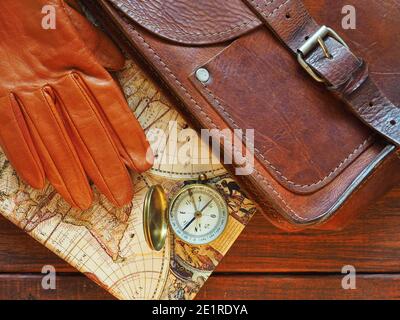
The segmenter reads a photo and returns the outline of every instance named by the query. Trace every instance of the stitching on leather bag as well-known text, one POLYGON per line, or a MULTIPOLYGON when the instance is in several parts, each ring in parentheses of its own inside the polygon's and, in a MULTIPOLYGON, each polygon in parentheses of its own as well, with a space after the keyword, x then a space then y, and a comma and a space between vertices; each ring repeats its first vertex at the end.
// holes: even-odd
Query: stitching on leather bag
MULTIPOLYGON (((264 0, 264 7, 268 7, 267 6, 274 3, 276 1, 274 0, 264 0)), ((253 2, 256 0, 251 0, 253 2)))
MULTIPOLYGON (((319 185, 323 183, 333 175, 346 164, 351 161, 354 157, 373 137, 373 135, 371 135, 357 147, 343 160, 339 164, 339 165, 323 178, 317 182, 310 184, 298 184, 292 181, 288 178, 280 171, 261 153, 259 149, 256 148, 252 145, 254 147, 255 153, 263 159, 268 167, 270 167, 277 175, 283 179, 288 183, 296 187, 303 188, 308 188, 319 185)), ((235 121, 231 116, 225 109, 223 105, 215 96, 206 84, 202 83, 203 86, 208 94, 214 101, 217 106, 222 110, 226 117, 230 120, 232 124, 236 129, 240 129, 240 128, 235 121)), ((247 144, 250 142, 246 140, 247 144)))
MULTIPOLYGON (((172 32, 176 34, 180 34, 183 36, 195 38, 200 37, 210 38, 216 36, 220 36, 227 33, 237 30, 238 31, 244 28, 253 23, 258 21, 258 17, 250 20, 229 26, 228 29, 222 31, 214 32, 197 33, 189 32, 185 30, 175 30, 172 32)), ((154 25, 147 19, 143 19, 138 17, 132 13, 132 10, 125 5, 122 5, 118 7, 130 16, 134 16, 136 21, 141 24, 146 24, 150 26, 154 29, 159 29, 159 26, 154 25)), ((163 35, 168 37, 173 40, 178 41, 184 40, 176 37, 171 33, 164 29, 163 35)))
MULTIPOLYGON (((129 24, 129 29, 132 30, 148 49, 157 59, 163 67, 179 86, 190 100, 196 107, 205 117, 212 126, 217 129, 220 129, 212 120, 203 110, 201 106, 197 103, 180 81, 168 67, 157 53, 146 41, 140 34, 139 32, 130 25, 129 24)), ((254 168, 254 171, 261 180, 262 183, 268 188, 278 197, 289 212, 290 212, 300 220, 306 221, 306 219, 298 215, 289 205, 283 198, 281 194, 277 191, 275 189, 266 179, 266 178, 262 176, 256 168, 254 168)), ((234 145, 234 151, 239 152, 235 146, 234 145)))
MULTIPOLYGON (((274 9, 272 12, 268 13, 266 8, 264 9, 262 9, 260 5, 256 3, 256 0, 250 0, 260 12, 264 17, 268 18, 275 14, 275 12, 279 10, 289 2, 292 0, 287 0, 283 3, 274 9)), ((266 7, 276 1, 277 0, 264 0, 264 6, 266 7)))

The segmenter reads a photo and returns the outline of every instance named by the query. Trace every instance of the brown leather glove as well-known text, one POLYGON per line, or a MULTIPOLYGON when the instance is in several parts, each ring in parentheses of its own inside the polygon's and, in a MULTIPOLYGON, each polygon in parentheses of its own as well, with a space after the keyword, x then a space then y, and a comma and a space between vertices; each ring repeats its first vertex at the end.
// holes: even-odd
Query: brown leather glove
POLYGON ((61 0, 0 0, 0 143, 9 160, 20 176, 33 187, 39 189, 44 188, 46 178, 62 196, 74 207, 86 210, 92 203, 93 195, 88 178, 118 207, 132 201, 133 187, 126 165, 139 173, 150 168, 152 161, 151 152, 143 131, 130 110, 118 86, 99 62, 103 62, 110 67, 118 67, 122 63, 109 58, 115 55, 115 51, 107 40, 61 0), (42 8, 46 5, 54 5, 56 16, 56 29, 42 29, 42 8), (106 54, 92 53, 96 46, 106 49, 106 54), (71 15, 78 18, 73 24, 70 19, 71 15))

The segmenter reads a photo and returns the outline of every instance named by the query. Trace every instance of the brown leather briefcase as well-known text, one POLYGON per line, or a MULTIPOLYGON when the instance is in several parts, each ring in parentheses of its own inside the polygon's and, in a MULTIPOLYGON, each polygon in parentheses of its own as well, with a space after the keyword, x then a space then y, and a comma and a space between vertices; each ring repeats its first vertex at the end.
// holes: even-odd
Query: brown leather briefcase
MULTIPOLYGON (((400 181, 400 160, 399 156, 400 132, 400 9, 397 0, 380 1, 350 0, 343 1, 297 0, 108 0, 98 1, 84 1, 122 47, 133 55, 142 57, 154 73, 177 99, 182 112, 198 129, 255 129, 254 144, 249 140, 245 141, 246 148, 254 150, 254 170, 248 175, 236 175, 237 179, 269 219, 278 226, 290 230, 299 230, 305 228, 340 228, 365 206, 400 181), (346 5, 353 5, 356 16, 356 29, 342 29, 342 8, 346 5)), ((234 175, 239 164, 226 166, 234 175)), ((237 152, 224 148, 225 152, 237 152)))

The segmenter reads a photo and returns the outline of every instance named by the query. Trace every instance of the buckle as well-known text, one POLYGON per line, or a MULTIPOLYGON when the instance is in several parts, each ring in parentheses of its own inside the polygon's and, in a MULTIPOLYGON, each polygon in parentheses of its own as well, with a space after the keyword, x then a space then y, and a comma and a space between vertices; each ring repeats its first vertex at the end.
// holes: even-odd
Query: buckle
POLYGON ((324 39, 328 36, 332 37, 340 43, 347 48, 349 48, 343 39, 332 29, 323 25, 322 27, 309 38, 306 41, 297 51, 297 57, 300 64, 310 75, 315 81, 326 83, 326 80, 319 76, 310 66, 305 60, 305 59, 310 52, 315 49, 316 46, 319 45, 323 51, 326 58, 331 58, 332 56, 327 47, 324 39))

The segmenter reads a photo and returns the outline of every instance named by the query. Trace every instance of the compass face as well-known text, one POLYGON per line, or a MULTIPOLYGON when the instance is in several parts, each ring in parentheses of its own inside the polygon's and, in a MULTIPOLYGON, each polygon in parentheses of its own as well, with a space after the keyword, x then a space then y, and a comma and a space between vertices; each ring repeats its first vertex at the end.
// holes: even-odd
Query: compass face
POLYGON ((169 213, 170 223, 172 229, 179 238, 188 243, 196 245, 200 245, 209 243, 218 238, 222 233, 227 225, 228 217, 228 208, 224 199, 216 190, 209 186, 201 184, 194 184, 185 187, 180 191, 176 197, 172 200, 169 213))

